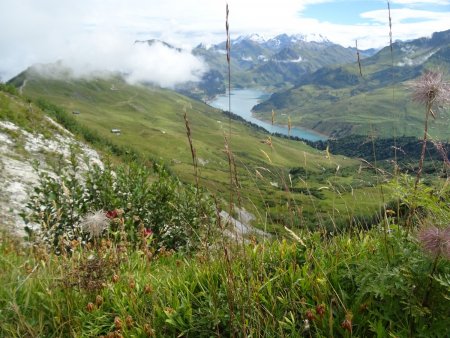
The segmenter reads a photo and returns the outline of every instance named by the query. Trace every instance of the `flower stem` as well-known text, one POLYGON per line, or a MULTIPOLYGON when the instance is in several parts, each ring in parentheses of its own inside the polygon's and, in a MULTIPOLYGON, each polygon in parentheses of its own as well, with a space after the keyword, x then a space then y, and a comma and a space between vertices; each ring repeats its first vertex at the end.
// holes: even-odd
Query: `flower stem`
POLYGON ((434 260, 433 264, 429 277, 429 282, 424 298, 422 302, 422 306, 424 306, 424 307, 428 305, 429 297, 432 288, 433 276, 435 272, 440 255, 438 254, 437 254, 434 260))

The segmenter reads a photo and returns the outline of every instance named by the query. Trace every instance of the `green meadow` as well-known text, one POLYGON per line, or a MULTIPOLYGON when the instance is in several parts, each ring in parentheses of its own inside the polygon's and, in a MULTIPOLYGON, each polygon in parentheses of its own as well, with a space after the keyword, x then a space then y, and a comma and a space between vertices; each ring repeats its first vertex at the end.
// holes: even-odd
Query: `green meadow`
POLYGON ((334 227, 332 216, 342 220, 338 224, 357 216, 372 217, 381 206, 380 191, 376 184, 376 178, 368 179, 371 183, 361 186, 358 182, 374 175, 370 170, 357 173, 360 161, 339 156, 330 155, 312 148, 301 142, 274 137, 228 118, 220 111, 169 90, 145 86, 129 85, 118 77, 65 80, 44 78, 30 70, 15 79, 17 85, 26 80, 23 90, 24 94, 34 100, 43 98, 63 108, 76 122, 94 132, 100 137, 118 145, 130 147, 148 159, 164 162, 176 175, 186 182, 195 182, 192 158, 183 115, 186 113, 197 160, 197 174, 201 185, 221 198, 225 207, 230 193, 230 169, 226 148, 233 154, 232 172, 236 168, 238 186, 231 189, 239 191, 240 201, 234 201, 259 217, 254 225, 275 231, 289 219, 292 226, 302 226, 314 227, 320 224, 334 227), (302 175, 294 177, 288 173, 294 168, 302 168, 302 175), (353 173, 344 177, 341 173, 344 168, 353 173), (120 129, 120 135, 112 133, 111 129, 120 129), (363 197, 364 203, 356 203, 363 197))

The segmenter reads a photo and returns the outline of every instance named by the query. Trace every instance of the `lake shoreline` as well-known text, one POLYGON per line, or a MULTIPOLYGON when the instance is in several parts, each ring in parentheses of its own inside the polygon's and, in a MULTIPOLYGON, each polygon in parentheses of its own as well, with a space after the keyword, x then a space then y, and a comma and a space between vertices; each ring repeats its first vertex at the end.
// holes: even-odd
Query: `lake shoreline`
MULTIPOLYGON (((293 128, 299 129, 299 128, 307 131, 311 133, 316 134, 322 137, 324 138, 321 140, 327 140, 331 138, 331 136, 327 134, 311 129, 302 126, 294 125, 293 124, 293 128)), ((268 120, 259 118, 254 115, 252 110, 252 116, 256 119, 263 122, 270 123, 271 123, 271 120, 267 119, 268 120)), ((274 127, 275 126, 288 129, 288 127, 284 125, 280 124, 274 123, 274 127)), ((274 134, 269 131, 268 132, 272 134, 274 134)), ((287 136, 289 135, 284 135, 287 136)))
MULTIPOLYGON (((287 126, 278 124, 271 124, 271 121, 266 121, 255 117, 252 110, 255 105, 259 103, 262 97, 266 97, 270 94, 259 89, 235 89, 231 91, 231 114, 238 117, 259 129, 265 130, 268 134, 275 135, 281 135, 284 137, 290 137, 294 139, 302 139, 310 142, 323 141, 329 139, 329 135, 325 134, 299 126, 292 127, 289 131, 287 126)), ((215 99, 204 102, 214 108, 227 112, 228 110, 228 100, 229 98, 227 94, 216 95, 215 99)))

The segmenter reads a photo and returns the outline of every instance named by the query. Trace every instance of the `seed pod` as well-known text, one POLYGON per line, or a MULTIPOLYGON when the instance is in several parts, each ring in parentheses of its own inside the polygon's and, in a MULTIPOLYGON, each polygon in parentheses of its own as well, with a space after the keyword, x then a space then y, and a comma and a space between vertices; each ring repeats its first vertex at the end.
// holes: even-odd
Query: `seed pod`
POLYGON ((126 325, 129 329, 130 328, 133 326, 133 320, 132 316, 128 315, 126 318, 126 325))
POLYGON ((92 312, 95 308, 95 305, 91 302, 89 302, 86 307, 86 311, 88 312, 92 312))
POLYGON ((114 320, 114 325, 116 330, 121 330, 122 328, 122 319, 121 321, 120 317, 116 316, 114 320))

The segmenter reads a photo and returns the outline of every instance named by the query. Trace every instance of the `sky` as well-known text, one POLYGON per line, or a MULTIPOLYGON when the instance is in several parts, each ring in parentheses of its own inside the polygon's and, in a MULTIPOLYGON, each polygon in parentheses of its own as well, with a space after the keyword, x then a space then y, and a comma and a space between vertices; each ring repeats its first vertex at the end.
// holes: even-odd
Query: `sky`
MULTIPOLYGON (((217 43, 225 40, 225 0, 18 0, 12 1, 0 0, 0 81, 6 81, 33 64, 60 61, 71 67, 75 76, 86 76, 96 71, 121 71, 129 74, 128 79, 132 82, 148 80, 169 88, 180 82, 198 79, 207 68, 205 63, 190 54, 190 49, 201 43, 217 43), (134 43, 134 40, 162 39, 185 50, 181 53, 157 44, 152 47, 134 43)), ((333 42, 353 47, 357 38, 359 48, 363 49, 384 47, 389 43, 389 23, 386 0, 229 0, 229 20, 231 37, 235 38, 241 35, 256 33, 269 38, 281 33, 296 34, 321 34, 333 42)), ((426 36, 430 36, 432 32, 450 29, 450 0, 390 0, 393 40, 405 40, 426 36)))

